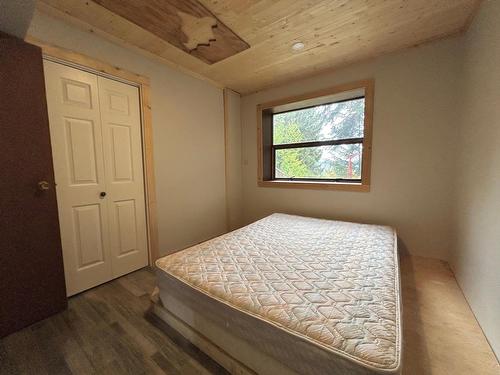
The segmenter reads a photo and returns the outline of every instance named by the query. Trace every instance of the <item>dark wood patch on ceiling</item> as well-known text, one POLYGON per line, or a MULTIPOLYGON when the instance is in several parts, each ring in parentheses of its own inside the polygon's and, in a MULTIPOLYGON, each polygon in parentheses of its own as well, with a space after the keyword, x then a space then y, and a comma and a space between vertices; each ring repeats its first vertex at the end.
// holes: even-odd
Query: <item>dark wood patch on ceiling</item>
POLYGON ((206 8, 196 0, 92 0, 98 4, 159 37, 177 47, 209 64, 215 63, 251 47, 217 18, 206 8))

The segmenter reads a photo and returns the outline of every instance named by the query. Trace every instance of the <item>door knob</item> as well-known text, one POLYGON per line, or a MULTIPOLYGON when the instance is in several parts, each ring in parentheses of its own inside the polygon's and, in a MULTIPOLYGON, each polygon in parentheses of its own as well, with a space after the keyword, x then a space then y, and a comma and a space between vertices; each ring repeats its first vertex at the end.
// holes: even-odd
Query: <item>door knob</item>
POLYGON ((48 182, 43 180, 41 181, 39 181, 37 185, 38 185, 38 189, 41 191, 44 191, 49 190, 50 186, 48 182))
POLYGON ((100 197, 103 198, 106 196, 106 192, 100 192, 100 197))

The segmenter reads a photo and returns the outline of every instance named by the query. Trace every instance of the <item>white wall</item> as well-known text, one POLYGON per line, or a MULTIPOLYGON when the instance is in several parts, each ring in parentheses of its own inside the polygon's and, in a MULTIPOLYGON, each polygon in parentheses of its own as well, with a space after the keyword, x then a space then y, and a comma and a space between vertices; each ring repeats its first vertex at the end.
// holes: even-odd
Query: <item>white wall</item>
POLYGON ((35 8, 35 0, 0 0, 0 30, 6 33, 20 38, 24 38, 31 21, 35 8))
POLYGON ((31 24, 28 34, 40 40, 79 52, 122 68, 147 76, 151 79, 155 171, 156 177, 160 242, 160 253, 165 254, 222 233, 226 230, 226 212, 224 170, 224 140, 223 97, 222 90, 204 81, 193 78, 134 52, 109 42, 98 36, 81 30, 45 15, 36 12, 31 24))
POLYGON ((387 224, 396 228, 403 243, 411 253, 436 258, 447 259, 450 248, 450 239, 452 228, 450 217, 452 210, 450 198, 453 186, 454 138, 455 130, 454 117, 455 107, 456 79, 459 66, 460 39, 454 38, 383 57, 373 61, 261 92, 242 98, 243 156, 243 203, 244 221, 249 222, 273 212, 285 212, 320 217, 371 223, 387 224), (320 89, 338 84, 371 77, 375 78, 375 102, 373 130, 372 179, 371 191, 367 193, 357 192, 327 191, 257 187, 256 104, 320 89))
POLYGON ((483 4, 464 40, 464 65, 460 78, 462 82, 461 90, 463 97, 460 107, 460 133, 458 145, 456 210, 457 230, 451 262, 458 281, 487 337, 497 355, 500 356, 500 1, 488 1, 483 4))
POLYGON ((241 131, 240 110, 241 106, 240 95, 226 88, 226 99, 225 103, 226 119, 226 162, 227 196, 228 230, 234 230, 242 225, 242 176, 241 141, 241 131))

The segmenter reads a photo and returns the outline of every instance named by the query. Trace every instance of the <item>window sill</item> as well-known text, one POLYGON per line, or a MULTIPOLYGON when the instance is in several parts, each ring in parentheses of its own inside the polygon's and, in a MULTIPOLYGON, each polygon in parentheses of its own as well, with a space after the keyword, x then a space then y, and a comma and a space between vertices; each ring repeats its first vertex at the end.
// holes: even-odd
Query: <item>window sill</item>
POLYGON ((359 183, 331 182, 305 181, 293 181, 271 180, 266 181, 258 181, 258 186, 261 187, 288 188, 306 189, 325 190, 338 190, 342 191, 365 192, 370 192, 370 185, 359 183))

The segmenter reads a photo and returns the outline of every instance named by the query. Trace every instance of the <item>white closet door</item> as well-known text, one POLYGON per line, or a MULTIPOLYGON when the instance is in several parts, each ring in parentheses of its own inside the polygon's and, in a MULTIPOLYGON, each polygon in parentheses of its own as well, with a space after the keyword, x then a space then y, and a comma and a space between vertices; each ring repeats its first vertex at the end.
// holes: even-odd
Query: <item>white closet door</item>
POLYGON ((53 62, 44 61, 51 139, 67 292, 72 295, 143 267, 148 263, 143 175, 139 93, 136 87, 115 81, 53 62))
POLYGON ((106 197, 108 208, 113 277, 117 277, 147 265, 148 261, 142 154, 141 125, 138 88, 106 78, 98 77, 99 94, 104 150, 104 159, 106 174, 106 197))
POLYGON ((71 295, 110 280, 112 274, 107 204, 104 198, 100 197, 100 193, 105 191, 106 187, 98 92, 98 76, 52 62, 45 61, 44 65, 52 148, 60 224, 67 293, 71 295))

